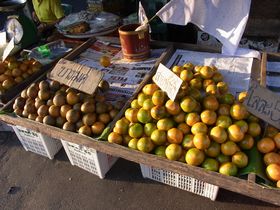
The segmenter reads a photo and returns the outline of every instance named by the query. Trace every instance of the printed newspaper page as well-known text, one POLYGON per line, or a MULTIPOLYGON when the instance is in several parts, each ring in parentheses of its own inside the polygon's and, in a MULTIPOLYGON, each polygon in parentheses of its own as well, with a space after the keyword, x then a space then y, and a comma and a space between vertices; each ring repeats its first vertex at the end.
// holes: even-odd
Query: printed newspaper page
POLYGON ((108 99, 113 101, 116 97, 121 97, 128 98, 132 95, 139 85, 147 73, 153 69, 154 65, 165 49, 155 49, 151 50, 151 54, 150 58, 144 61, 136 62, 129 62, 122 58, 121 48, 116 46, 105 45, 104 43, 97 41, 92 47, 88 49, 79 56, 74 62, 91 67, 101 71, 105 73, 103 79, 110 83, 110 89, 106 96, 108 99), (99 60, 102 55, 105 55, 111 58, 111 65, 106 68, 100 65, 99 60), (103 43, 104 49, 102 46, 103 43))

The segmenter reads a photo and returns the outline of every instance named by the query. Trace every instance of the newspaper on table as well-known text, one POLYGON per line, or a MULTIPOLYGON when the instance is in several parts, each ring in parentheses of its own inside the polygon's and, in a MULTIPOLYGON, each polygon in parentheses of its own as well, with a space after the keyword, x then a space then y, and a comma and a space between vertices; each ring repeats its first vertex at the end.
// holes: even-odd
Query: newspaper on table
POLYGON ((279 84, 280 78, 280 62, 267 62, 266 82, 266 84, 267 88, 276 93, 280 95, 280 82, 279 84))
POLYGON ((114 101, 116 100, 116 96, 119 97, 127 98, 131 97, 147 73, 151 71, 156 61, 161 55, 165 49, 159 49, 151 50, 151 54, 150 58, 144 61, 136 62, 129 62, 123 58, 122 60, 122 55, 120 46, 116 46, 101 42, 97 41, 92 47, 88 49, 79 56, 75 61, 76 62, 86 66, 94 68, 101 71, 105 73, 103 79, 110 83, 110 89, 106 95, 107 99, 114 101), (106 68, 100 65, 99 60, 102 55, 105 55, 111 58, 111 65, 106 68))
POLYGON ((175 52, 169 61, 166 66, 170 68, 175 65, 182 65, 189 62, 193 63, 195 65, 205 65, 209 66, 213 65, 217 67, 223 76, 225 82, 229 85, 229 90, 232 94, 236 95, 241 92, 248 90, 251 73, 252 63, 253 65, 253 58, 246 58, 226 56, 221 54, 215 53, 198 52, 185 50, 176 50, 175 52))

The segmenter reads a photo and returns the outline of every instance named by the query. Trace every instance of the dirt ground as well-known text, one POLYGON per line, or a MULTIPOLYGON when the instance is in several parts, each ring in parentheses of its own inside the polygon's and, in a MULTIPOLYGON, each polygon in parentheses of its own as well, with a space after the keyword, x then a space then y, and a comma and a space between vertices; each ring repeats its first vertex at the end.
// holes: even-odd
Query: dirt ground
POLYGON ((21 209, 32 210, 38 209, 42 210, 49 209, 53 210, 100 209, 172 209, 225 209, 229 210, 234 209, 250 210, 269 209, 278 209, 280 208, 239 194, 220 189, 215 202, 203 197, 172 187, 143 178, 138 164, 121 159, 114 165, 103 180, 92 174, 70 164, 66 154, 62 148, 52 161, 47 158, 30 152, 26 152, 14 134, 1 132, 0 135, 0 210, 17 210, 21 209))

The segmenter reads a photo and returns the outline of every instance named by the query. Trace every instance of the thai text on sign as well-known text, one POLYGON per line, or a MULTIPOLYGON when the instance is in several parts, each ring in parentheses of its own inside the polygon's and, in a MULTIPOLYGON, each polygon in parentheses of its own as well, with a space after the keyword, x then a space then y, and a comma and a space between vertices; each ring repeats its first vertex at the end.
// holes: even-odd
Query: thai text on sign
POLYGON ((104 75, 104 73, 100 71, 94 69, 74 62, 63 59, 60 59, 59 61, 51 72, 50 71, 49 78, 51 79, 59 82, 68 86, 89 94, 93 94, 104 75))
POLYGON ((248 111, 267 122, 272 125, 280 129, 280 96, 267 89, 261 86, 260 86, 258 82, 251 80, 250 85, 248 90, 248 94, 245 101, 244 100, 244 105, 247 107, 248 111))

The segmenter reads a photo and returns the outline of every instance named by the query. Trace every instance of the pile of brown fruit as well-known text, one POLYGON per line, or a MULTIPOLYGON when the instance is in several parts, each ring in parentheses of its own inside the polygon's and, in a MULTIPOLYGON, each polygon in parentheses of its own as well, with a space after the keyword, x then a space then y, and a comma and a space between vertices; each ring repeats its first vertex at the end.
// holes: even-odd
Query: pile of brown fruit
POLYGON ((4 62, 0 62, 0 93, 2 93, 15 86, 15 85, 20 83, 34 73, 39 71, 41 69, 42 65, 37 61, 33 59, 25 59, 21 61, 16 59, 15 57, 8 57, 4 62))
POLYGON ((40 82, 32 84, 30 87, 21 92, 21 94, 15 101, 13 105, 14 112, 19 116, 28 118, 35 121, 61 128, 67 131, 77 132, 89 136, 95 136, 101 134, 108 123, 111 122, 118 112, 118 108, 110 103, 106 101, 104 93, 109 89, 109 85, 105 80, 101 81, 98 88, 94 94, 90 95, 80 92, 76 89, 70 88, 55 81, 50 81, 44 80, 40 82))

